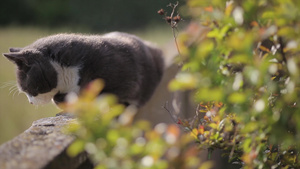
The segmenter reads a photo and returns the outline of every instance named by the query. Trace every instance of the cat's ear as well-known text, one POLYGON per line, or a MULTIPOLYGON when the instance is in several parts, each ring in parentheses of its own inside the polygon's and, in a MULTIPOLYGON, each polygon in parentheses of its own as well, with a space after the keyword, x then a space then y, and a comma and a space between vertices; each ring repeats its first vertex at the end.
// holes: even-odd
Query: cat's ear
POLYGON ((24 63, 22 64, 28 65, 28 61, 24 54, 20 52, 14 52, 12 53, 4 53, 3 55, 9 60, 15 63, 15 64, 19 64, 24 63))
POLYGON ((12 52, 19 52, 23 49, 21 48, 10 48, 9 51, 12 52))

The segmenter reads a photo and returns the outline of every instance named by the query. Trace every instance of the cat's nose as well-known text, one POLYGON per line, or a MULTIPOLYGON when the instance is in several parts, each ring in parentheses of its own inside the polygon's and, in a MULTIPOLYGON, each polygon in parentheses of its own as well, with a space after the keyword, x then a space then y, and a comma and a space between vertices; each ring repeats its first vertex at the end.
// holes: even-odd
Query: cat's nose
POLYGON ((33 98, 31 95, 27 94, 26 95, 30 104, 34 104, 32 97, 33 98))

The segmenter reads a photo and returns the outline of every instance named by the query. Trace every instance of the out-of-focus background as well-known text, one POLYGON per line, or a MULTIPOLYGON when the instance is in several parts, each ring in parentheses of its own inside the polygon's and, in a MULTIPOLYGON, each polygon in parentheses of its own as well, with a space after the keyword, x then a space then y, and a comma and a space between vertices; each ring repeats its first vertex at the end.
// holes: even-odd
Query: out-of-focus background
MULTIPOLYGON (((170 28, 156 12, 161 8, 166 8, 166 4, 177 2, 170 0, 111 0, 107 1, 101 0, 90 0, 88 1, 76 0, 0 0, 0 54, 7 52, 10 47, 22 47, 28 45, 37 39, 51 34, 65 32, 95 34, 99 34, 112 31, 123 31, 135 34, 146 40, 148 40, 162 46, 172 39, 173 36, 170 28)), ((29 104, 24 94, 18 94, 16 87, 15 66, 2 56, 0 58, 0 144, 11 139, 28 128, 32 122, 40 118, 45 117, 53 116, 61 111, 52 104, 37 107, 29 104)))

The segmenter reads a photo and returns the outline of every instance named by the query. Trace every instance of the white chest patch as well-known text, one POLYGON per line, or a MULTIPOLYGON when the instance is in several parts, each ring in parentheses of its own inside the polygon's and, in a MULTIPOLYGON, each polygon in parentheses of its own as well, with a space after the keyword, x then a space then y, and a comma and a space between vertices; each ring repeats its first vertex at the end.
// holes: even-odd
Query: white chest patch
POLYGON ((51 62, 51 64, 57 72, 58 74, 58 80, 56 89, 61 93, 67 93, 73 92, 79 95, 80 87, 78 86, 79 78, 80 80, 79 73, 80 68, 76 66, 72 67, 64 67, 59 64, 55 62, 51 62))
POLYGON ((49 103, 58 92, 63 93, 74 93, 78 95, 80 90, 80 88, 78 84, 80 78, 79 76, 79 72, 80 68, 75 66, 73 67, 64 67, 59 64, 55 62, 51 62, 52 67, 53 66, 57 73, 57 86, 49 92, 41 94, 38 94, 38 95, 34 97, 27 94, 26 94, 30 103, 35 105, 39 105, 49 103))

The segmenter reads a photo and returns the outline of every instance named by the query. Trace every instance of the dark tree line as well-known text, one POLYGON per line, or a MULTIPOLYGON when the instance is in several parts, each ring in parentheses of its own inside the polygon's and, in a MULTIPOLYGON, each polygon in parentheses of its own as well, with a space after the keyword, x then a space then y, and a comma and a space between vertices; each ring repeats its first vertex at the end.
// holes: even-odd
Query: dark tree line
POLYGON ((81 0, 0 0, 0 25, 4 26, 9 24, 28 25, 37 25, 53 27, 58 26, 83 26, 97 31, 101 30, 114 29, 120 30, 138 28, 152 22, 155 20, 159 22, 157 19, 156 11, 165 6, 172 1, 162 0, 157 1, 149 0, 111 0, 107 1, 101 0, 89 0, 85 1, 81 0))

